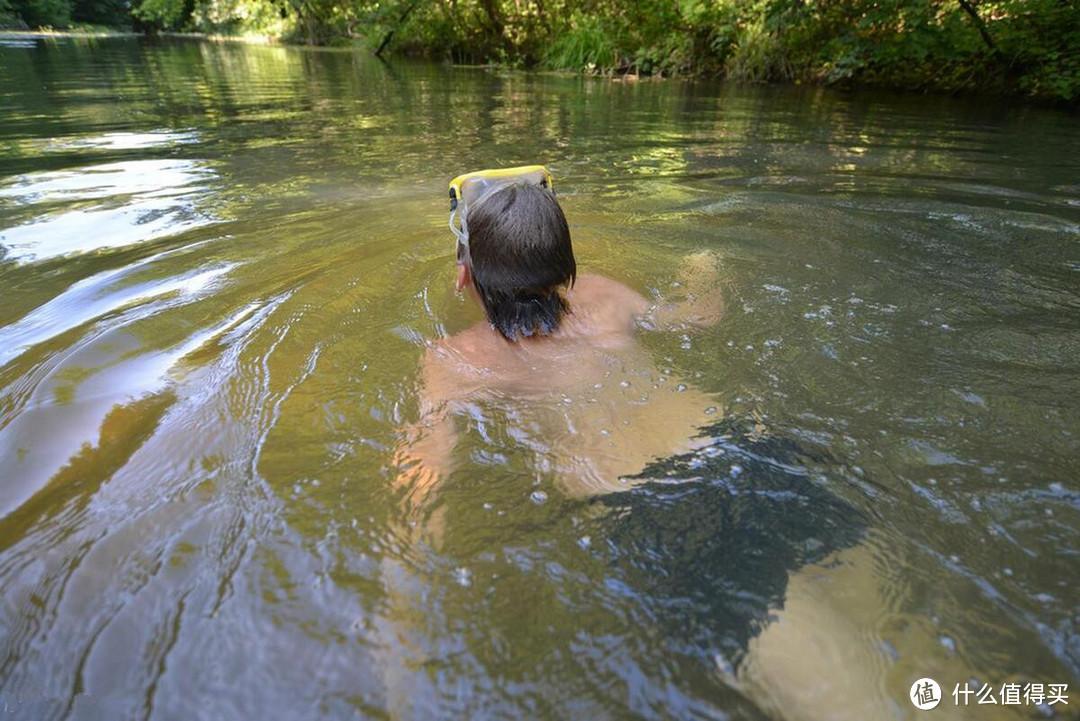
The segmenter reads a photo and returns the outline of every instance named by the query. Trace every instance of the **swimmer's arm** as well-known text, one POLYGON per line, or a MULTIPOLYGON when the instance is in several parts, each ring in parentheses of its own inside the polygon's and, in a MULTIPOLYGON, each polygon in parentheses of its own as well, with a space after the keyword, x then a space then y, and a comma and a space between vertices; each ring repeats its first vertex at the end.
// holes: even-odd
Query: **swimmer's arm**
POLYGON ((394 459, 398 471, 393 482, 395 486, 404 489, 411 505, 418 509, 436 489, 442 479, 448 475, 451 463, 452 453, 456 440, 456 434, 451 417, 443 416, 433 419, 424 419, 404 428, 394 459))
POLYGON ((718 323, 724 315, 725 303, 720 284, 719 260, 715 253, 704 251, 686 256, 677 277, 678 287, 682 294, 680 299, 673 301, 662 300, 651 307, 642 317, 642 325, 650 329, 663 330, 678 330, 709 327, 718 323))
POLYGON ((452 454, 457 441, 457 434, 452 410, 462 385, 455 382, 439 349, 429 347, 422 361, 419 418, 401 429, 400 440, 394 458, 398 471, 394 484, 405 489, 411 505, 415 508, 420 507, 452 469, 452 454))

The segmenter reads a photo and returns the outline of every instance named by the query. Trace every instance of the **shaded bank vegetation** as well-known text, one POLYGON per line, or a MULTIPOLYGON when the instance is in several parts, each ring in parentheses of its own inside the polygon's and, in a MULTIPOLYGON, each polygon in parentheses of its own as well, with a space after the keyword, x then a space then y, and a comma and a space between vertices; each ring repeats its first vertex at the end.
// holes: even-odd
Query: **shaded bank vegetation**
POLYGON ((950 91, 973 90, 1063 101, 1080 98, 1080 6, 1073 0, 641 0, 630 2, 611 0, 132 0, 0 0, 0 25, 64 27, 74 22, 147 30, 186 30, 230 34, 251 33, 313 45, 365 45, 379 54, 406 53, 466 63, 499 63, 519 66, 636 75, 719 76, 747 82, 822 82, 950 91))

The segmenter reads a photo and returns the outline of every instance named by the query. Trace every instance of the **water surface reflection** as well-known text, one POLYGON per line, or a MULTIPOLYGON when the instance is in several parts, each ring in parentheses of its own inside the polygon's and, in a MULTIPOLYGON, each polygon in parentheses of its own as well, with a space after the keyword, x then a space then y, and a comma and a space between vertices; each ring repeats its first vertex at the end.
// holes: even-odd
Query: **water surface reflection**
MULTIPOLYGON (((956 683, 1078 683, 1080 500, 1072 459, 1078 457, 1080 138, 1069 115, 970 102, 669 83, 626 85, 584 79, 373 62, 350 53, 179 41, 46 40, 0 47, 0 358, 0 696, 22 718, 268 717, 915 718, 907 693, 913 679, 932 675, 949 692, 956 683), (656 300, 678 299, 677 272, 686 257, 705 250, 719 258, 727 311, 717 327, 641 333, 639 366, 682 383, 706 410, 691 448, 669 453, 627 435, 635 472, 598 496, 562 485, 533 440, 577 452, 573 432, 550 439, 540 409, 505 396, 459 415, 451 478, 423 502, 401 454, 404 430, 419 419, 424 341, 466 329, 481 317, 451 290, 453 244, 445 230, 445 181, 465 169, 547 161, 571 221, 580 268, 620 280, 656 300)), ((979 717, 1022 718, 1069 709, 996 706, 979 717)), ((949 697, 934 713, 960 718, 949 697)))

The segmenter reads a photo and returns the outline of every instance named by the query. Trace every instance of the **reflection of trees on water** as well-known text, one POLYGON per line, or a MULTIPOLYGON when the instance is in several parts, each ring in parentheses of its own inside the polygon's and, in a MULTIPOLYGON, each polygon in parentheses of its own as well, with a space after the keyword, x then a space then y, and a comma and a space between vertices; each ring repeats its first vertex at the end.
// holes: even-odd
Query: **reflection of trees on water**
MULTIPOLYGON (((108 76, 109 88, 123 97, 76 88, 18 95, 18 104, 27 113, 50 118, 40 132, 56 137, 143 117, 153 126, 233 126, 224 141, 231 146, 281 139, 319 138, 336 147, 335 163, 366 170, 385 169, 402 175, 453 174, 495 155, 501 163, 540 159, 558 166, 578 186, 609 187, 631 180, 661 187, 664 179, 701 180, 821 172, 823 152, 836 184, 859 170, 861 183, 883 184, 899 173, 973 173, 984 149, 984 139, 962 124, 953 131, 936 130, 933 142, 926 142, 925 110, 898 117, 896 102, 880 103, 873 96, 857 99, 811 91, 764 91, 734 94, 709 84, 645 83, 631 86, 593 79, 545 77, 402 63, 389 66, 348 53, 170 40, 141 44, 128 41, 90 40, 49 43, 47 48, 6 56, 19 87, 50 87, 69 78, 69 69, 86 62, 88 44, 102 60, 92 72, 108 76), (768 112, 779 105, 788 112, 768 112)), ((311 169, 300 152, 282 151, 277 158, 283 171, 311 169)), ((1033 140, 1032 152, 1043 156, 1050 151, 1033 140)), ((966 108, 938 100, 950 114, 966 108)), ((971 108, 973 121, 989 109, 971 108)), ((905 193, 919 192, 919 186, 905 185, 905 193)))

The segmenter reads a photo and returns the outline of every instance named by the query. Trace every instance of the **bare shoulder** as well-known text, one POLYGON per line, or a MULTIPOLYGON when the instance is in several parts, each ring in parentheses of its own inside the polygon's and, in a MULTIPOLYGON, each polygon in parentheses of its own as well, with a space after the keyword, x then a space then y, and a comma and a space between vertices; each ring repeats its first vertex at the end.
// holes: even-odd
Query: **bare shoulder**
POLYGON ((608 277, 594 274, 583 274, 577 278, 572 292, 588 294, 601 294, 613 298, 621 298, 629 302, 639 303, 648 306, 648 301, 638 292, 626 285, 608 277))
POLYGON ((460 333, 429 342, 421 359, 420 368, 420 382, 422 386, 421 411, 425 414, 469 395, 484 385, 486 372, 484 365, 485 358, 490 357, 491 331, 485 327, 477 326, 460 333))
POLYGON ((480 389, 503 383, 518 383, 537 368, 548 366, 544 359, 581 351, 578 343, 582 338, 599 343, 624 343, 632 339, 635 323, 648 309, 650 304, 642 295, 618 281, 598 275, 582 275, 567 294, 570 311, 559 331, 552 336, 508 342, 486 322, 480 322, 465 330, 429 343, 422 360, 422 380, 427 389, 442 388, 442 395, 463 396, 480 389))
POLYGON ((454 335, 444 337, 428 343, 423 360, 424 367, 443 373, 459 373, 483 360, 497 354, 501 340, 486 323, 479 323, 454 335))
POLYGON ((575 312, 584 312, 602 325, 632 325, 636 319, 647 311, 650 305, 646 298, 636 291, 620 282, 600 275, 587 274, 579 277, 568 296, 575 312))

